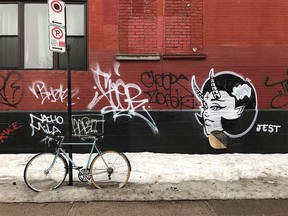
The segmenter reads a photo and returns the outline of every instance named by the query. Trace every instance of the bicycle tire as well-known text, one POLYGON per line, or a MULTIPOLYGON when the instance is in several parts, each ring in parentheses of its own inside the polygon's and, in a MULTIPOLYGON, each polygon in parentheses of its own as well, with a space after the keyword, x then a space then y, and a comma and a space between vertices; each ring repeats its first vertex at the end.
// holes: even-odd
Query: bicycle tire
POLYGON ((57 157, 54 166, 48 171, 47 169, 51 166, 56 154, 51 153, 39 153, 30 159, 26 165, 24 171, 24 179, 27 186, 31 189, 36 192, 51 190, 57 188, 64 182, 68 172, 67 166, 68 167, 66 159, 60 154, 57 157))
POLYGON ((122 188, 125 186, 129 179, 131 171, 131 166, 129 161, 127 157, 122 153, 110 150, 103 153, 102 155, 98 154, 92 161, 90 166, 90 170, 91 180, 95 187, 99 189, 111 187, 115 187, 122 188))

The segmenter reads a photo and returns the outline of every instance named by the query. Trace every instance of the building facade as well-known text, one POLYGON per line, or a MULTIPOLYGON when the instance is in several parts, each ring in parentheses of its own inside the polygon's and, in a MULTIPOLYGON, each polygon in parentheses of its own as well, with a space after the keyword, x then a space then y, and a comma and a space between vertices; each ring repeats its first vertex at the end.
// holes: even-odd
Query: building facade
MULTIPOLYGON (((288 152, 287 116, 288 100, 288 24, 287 1, 246 0, 109 0, 64 0, 66 19, 65 27, 66 37, 65 44, 70 46, 71 92, 72 126, 73 140, 91 132, 104 131, 103 147, 124 151, 139 151, 193 153, 265 153, 288 152)), ((35 152, 45 149, 40 140, 47 135, 57 135, 68 136, 69 113, 67 71, 67 53, 50 52, 49 47, 51 40, 48 30, 49 26, 49 4, 45 1, 0 1, 0 153, 35 152)), ((74 151, 86 151, 84 146, 76 146, 74 151)))

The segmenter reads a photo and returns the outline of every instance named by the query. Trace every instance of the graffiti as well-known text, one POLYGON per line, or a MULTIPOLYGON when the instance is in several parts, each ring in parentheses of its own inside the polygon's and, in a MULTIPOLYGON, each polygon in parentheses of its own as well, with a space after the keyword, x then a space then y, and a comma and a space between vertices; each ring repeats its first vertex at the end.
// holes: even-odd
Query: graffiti
MULTIPOLYGON (((268 83, 270 79, 270 77, 266 77, 265 84, 266 87, 279 86, 283 87, 282 88, 282 90, 278 90, 278 95, 274 96, 271 101, 270 104, 271 108, 275 109, 279 109, 282 108, 287 107, 288 103, 288 79, 283 80, 283 81, 272 83, 268 83)), ((288 72, 287 70, 287 74, 288 76, 288 72)))
POLYGON ((281 127, 280 125, 264 124, 257 124, 256 131, 258 132, 262 132, 260 131, 264 132, 275 133, 273 132, 277 133, 278 133, 278 132, 281 127))
MULTIPOLYGON (((30 90, 34 95, 37 99, 41 99, 41 105, 42 103, 43 105, 46 100, 51 102, 52 103, 59 101, 63 103, 66 97, 67 99, 68 95, 68 91, 67 87, 65 90, 62 84, 60 84, 59 88, 54 88, 52 87, 48 88, 48 86, 42 81, 37 81, 33 83, 31 87, 29 87, 30 90)), ((77 89, 73 89, 71 92, 71 96, 72 98, 76 95, 78 94, 79 90, 77 89)))
POLYGON ((58 125, 62 125, 64 122, 64 120, 62 116, 52 115, 52 114, 50 115, 40 114, 40 117, 38 117, 32 114, 30 114, 30 117, 31 121, 30 126, 32 130, 32 132, 31 136, 33 136, 35 135, 35 131, 42 131, 46 134, 50 134, 54 135, 57 133, 61 133, 61 132, 57 126, 58 125))
POLYGON ((4 140, 9 138, 10 135, 14 132, 20 128, 21 128, 21 124, 20 126, 17 122, 15 122, 11 124, 5 129, 1 131, 3 132, 0 133, 0 139, 1 143, 4 143, 4 140))
POLYGON ((143 85, 149 89, 149 91, 142 91, 149 96, 149 103, 155 103, 169 107, 177 108, 182 109, 194 109, 194 96, 191 90, 187 89, 182 82, 186 82, 190 80, 184 75, 176 75, 171 73, 167 74, 156 74, 152 71, 148 72, 141 73, 141 81, 143 85), (183 89, 184 91, 186 93, 183 93, 183 89))
POLYGON ((47 136, 41 140, 39 141, 42 143, 43 143, 49 147, 51 146, 52 147, 59 147, 59 143, 60 145, 64 140, 64 136, 60 136, 54 137, 47 136))
POLYGON ((0 103, 8 106, 16 108, 17 106, 20 102, 22 98, 23 94, 22 79, 21 75, 17 72, 9 72, 6 76, 2 74, 0 74, 0 103))
MULTIPOLYGON (((147 122, 147 123, 155 134, 158 134, 158 129, 153 119, 147 110, 146 111, 145 105, 148 101, 148 99, 139 99, 142 93, 141 88, 137 85, 133 83, 125 83, 122 79, 118 79, 113 82, 111 73, 103 72, 97 63, 96 69, 92 69, 93 76, 96 86, 94 87, 95 91, 94 97, 88 106, 88 109, 93 109, 100 101, 105 100, 110 104, 102 108, 101 111, 102 114, 113 113, 114 120, 121 116, 127 116, 131 118, 134 116, 142 119, 147 122), (144 110, 147 116, 142 115, 135 110, 140 109, 144 110)), ((114 71, 116 76, 120 77, 120 74, 118 70, 120 65, 116 62, 114 65, 114 71)))
POLYGON ((253 86, 249 81, 244 79, 236 73, 228 71, 223 71, 215 75, 213 69, 211 69, 209 77, 200 90, 196 83, 195 76, 192 77, 191 85, 194 93, 202 105, 200 114, 196 113, 196 118, 199 124, 203 126, 204 132, 207 137, 214 131, 221 131, 228 136, 232 138, 241 137, 251 130, 256 120, 258 112, 257 105, 257 96, 256 91, 253 86), (245 108, 251 112, 244 113, 245 108), (245 117, 245 121, 240 121, 240 119, 245 117))
POLYGON ((84 136, 90 133, 98 133, 96 132, 103 133, 104 131, 104 119, 103 115, 92 114, 90 115, 72 115, 73 137, 74 136, 80 136, 84 135, 84 136))

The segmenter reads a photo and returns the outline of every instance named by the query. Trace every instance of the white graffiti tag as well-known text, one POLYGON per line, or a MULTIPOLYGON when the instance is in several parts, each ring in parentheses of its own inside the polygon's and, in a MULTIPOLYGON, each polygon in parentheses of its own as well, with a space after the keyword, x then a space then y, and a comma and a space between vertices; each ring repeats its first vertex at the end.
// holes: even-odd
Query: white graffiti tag
POLYGON ((103 115, 91 114, 89 115, 74 115, 72 116, 73 136, 86 136, 90 134, 88 133, 103 133, 104 131, 104 119, 103 115))
MULTIPOLYGON (((66 97, 67 99, 68 95, 68 91, 67 87, 65 90, 62 84, 60 84, 59 88, 55 88, 51 87, 49 89, 48 86, 42 81, 37 81, 33 83, 31 87, 29 87, 30 91, 34 94, 37 99, 42 99, 41 104, 45 104, 44 103, 46 100, 51 102, 54 103, 58 101, 62 102, 63 103, 66 97)), ((79 89, 73 89, 71 92, 71 96, 72 98, 79 93, 79 89)))
POLYGON ((38 131, 42 131, 46 134, 50 134, 55 135, 56 133, 60 133, 62 132, 58 129, 57 125, 62 125, 64 122, 64 120, 62 116, 40 114, 40 117, 38 117, 32 114, 30 114, 30 117, 31 121, 30 126, 32 130, 32 132, 31 136, 34 136, 35 134, 35 130, 38 131))
POLYGON ((263 131, 264 132, 274 133, 278 133, 280 128, 281 128, 281 125, 264 124, 263 124, 257 124, 256 131, 259 132, 263 131))
MULTIPOLYGON (((149 113, 146 109, 144 105, 148 102, 148 99, 138 99, 142 93, 141 88, 137 85, 133 83, 126 83, 121 79, 117 79, 114 83, 111 73, 107 73, 102 71, 101 70, 98 64, 97 64, 96 68, 92 70, 93 75, 96 86, 94 87, 95 91, 94 97, 88 106, 88 109, 93 109, 100 101, 105 100, 110 104, 102 108, 101 113, 104 114, 109 113, 113 113, 114 120, 121 116, 127 116, 131 118, 134 116, 136 116, 146 121, 147 123, 155 134, 158 134, 158 129, 154 121, 149 113), (141 109, 145 111, 147 117, 141 114, 136 111, 137 109, 141 109)), ((119 67, 119 63, 115 63, 114 68, 115 74, 120 77, 120 75, 118 71, 119 67)))

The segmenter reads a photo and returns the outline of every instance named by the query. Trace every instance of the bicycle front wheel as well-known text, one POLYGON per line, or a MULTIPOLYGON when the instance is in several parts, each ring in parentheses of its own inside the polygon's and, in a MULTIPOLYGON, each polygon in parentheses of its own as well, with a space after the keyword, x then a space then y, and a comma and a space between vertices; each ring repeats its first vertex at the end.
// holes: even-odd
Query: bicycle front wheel
POLYGON ((98 189, 109 187, 116 187, 121 188, 125 186, 130 176, 131 168, 130 162, 124 154, 114 151, 106 151, 102 154, 99 154, 95 157, 91 163, 90 168, 90 173, 92 182, 98 189))
POLYGON ((25 182, 30 189, 37 192, 50 190, 58 188, 64 181, 66 177, 68 171, 67 167, 67 163, 64 157, 60 153, 57 157, 54 153, 39 153, 29 160, 24 170, 24 178, 25 182))

